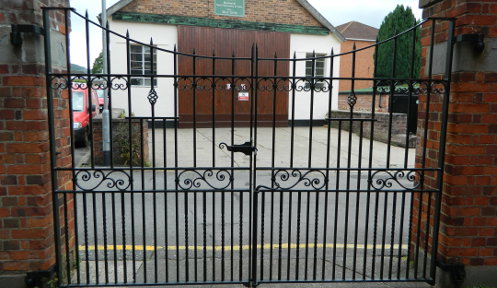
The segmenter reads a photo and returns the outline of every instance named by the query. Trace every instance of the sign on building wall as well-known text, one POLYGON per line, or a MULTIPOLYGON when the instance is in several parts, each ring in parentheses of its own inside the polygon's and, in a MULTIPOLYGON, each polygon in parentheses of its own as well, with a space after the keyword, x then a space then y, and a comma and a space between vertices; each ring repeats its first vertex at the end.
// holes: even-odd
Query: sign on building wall
POLYGON ((215 14, 218 15, 224 16, 243 17, 245 16, 245 0, 216 0, 214 1, 215 5, 215 14))

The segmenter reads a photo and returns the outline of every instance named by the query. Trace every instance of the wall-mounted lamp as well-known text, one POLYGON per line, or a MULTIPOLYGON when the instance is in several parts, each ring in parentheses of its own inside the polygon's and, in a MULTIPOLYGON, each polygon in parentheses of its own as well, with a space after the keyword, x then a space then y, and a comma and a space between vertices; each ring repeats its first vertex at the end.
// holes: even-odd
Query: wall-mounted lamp
POLYGON ((11 27, 10 39, 12 44, 15 46, 21 46, 23 42, 23 40, 21 36, 21 33, 32 33, 36 35, 44 35, 44 29, 41 27, 36 25, 30 24, 12 24, 11 27))
POLYGON ((481 54, 483 51, 485 47, 484 40, 484 35, 482 34, 464 34, 456 36, 456 43, 461 43, 463 42, 468 43, 472 43, 473 45, 474 52, 477 54, 481 54))

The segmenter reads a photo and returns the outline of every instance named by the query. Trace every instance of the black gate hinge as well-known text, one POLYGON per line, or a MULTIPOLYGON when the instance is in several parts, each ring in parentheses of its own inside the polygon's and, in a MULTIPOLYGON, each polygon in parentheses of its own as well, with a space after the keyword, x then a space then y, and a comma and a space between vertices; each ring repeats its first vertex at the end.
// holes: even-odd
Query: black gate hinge
POLYGON ((242 144, 234 145, 231 146, 225 143, 226 142, 222 142, 219 144, 219 148, 222 149, 223 149, 225 146, 227 150, 233 152, 240 152, 246 155, 250 155, 258 150, 253 146, 251 141, 248 141, 242 144))

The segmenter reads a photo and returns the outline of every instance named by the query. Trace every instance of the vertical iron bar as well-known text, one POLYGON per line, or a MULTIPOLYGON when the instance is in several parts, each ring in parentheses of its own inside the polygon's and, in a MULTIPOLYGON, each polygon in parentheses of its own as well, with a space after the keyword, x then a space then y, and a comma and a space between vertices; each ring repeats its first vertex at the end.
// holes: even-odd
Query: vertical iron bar
MULTIPOLYGON (((387 191, 385 191, 384 194, 383 214, 382 233, 381 251, 380 270, 380 278, 383 279, 384 269, 385 251, 386 231, 387 218, 388 208, 388 196, 389 196, 387 191)), ((394 217, 393 214, 392 217, 394 217)))
MULTIPOLYGON (((158 270, 157 235, 157 205, 156 192, 157 188, 156 169, 156 134, 155 127, 156 123, 155 112, 155 102, 151 102, 152 141, 152 165, 153 169, 152 173, 153 199, 153 226, 154 248, 154 279, 156 284, 158 281, 158 270)), ((149 51, 150 49, 151 69, 151 90, 154 90, 154 83, 155 79, 154 75, 156 72, 154 68, 154 45, 151 37, 149 51)))
MULTIPOLYGON (((309 170, 312 166, 312 157, 313 137, 314 99, 317 80, 315 79, 316 75, 316 54, 313 50, 312 59, 312 74, 311 72, 312 77, 310 86, 311 90, 310 111, 309 141, 309 145, 308 166, 309 170)), ((306 230, 305 263, 304 267, 305 273, 305 279, 308 280, 308 265, 309 247, 310 213, 310 207, 311 193, 307 192, 306 222, 306 230)))
POLYGON ((302 192, 298 190, 297 197, 297 220, 296 243, 296 257, 295 276, 295 280, 299 280, 300 264, 299 266, 300 260, 300 238, 301 234, 300 230, 301 226, 301 216, 302 196, 302 192))
POLYGON ((398 37, 397 32, 395 27, 394 32, 395 36, 393 46, 393 51, 392 72, 390 81, 389 110, 389 117, 387 145, 387 151, 386 168, 390 168, 391 152, 392 143, 391 141, 392 139, 393 111, 392 107, 393 99, 396 89, 396 82, 392 79, 396 77, 397 51, 397 45, 398 37))
MULTIPOLYGON (((86 273, 86 281, 88 285, 90 282, 90 274, 91 276, 89 265, 89 254, 88 250, 89 246, 88 241, 88 222, 87 215, 88 217, 87 198, 87 193, 83 193, 83 208, 84 228, 85 247, 86 273)), ((56 183, 58 182, 53 182, 56 183)))
MULTIPOLYGON (((406 130, 406 149, 404 157, 405 159, 404 164, 404 168, 408 169, 409 161, 409 127, 411 124, 409 115, 411 114, 411 104, 415 82, 411 81, 409 84, 408 109, 407 125, 406 130)), ((410 74, 411 80, 414 79, 414 71, 416 50, 417 28, 413 30, 411 58, 411 69, 410 74)), ((403 197, 402 201, 403 201, 401 224, 400 246, 402 246, 403 238, 402 240, 403 233, 404 209, 404 201, 406 197, 405 193, 401 196, 403 197)), ((409 270, 410 265, 411 249, 407 248, 406 273, 406 279, 410 278, 409 277, 409 270)), ((407 245, 410 245, 412 234, 411 230, 412 224, 412 220, 409 222, 407 234, 407 245)), ((411 192, 409 214, 410 212, 412 216, 414 197, 414 193, 411 192)), ((400 278, 400 269, 401 265, 400 261, 401 251, 401 247, 399 250, 398 278, 400 278)), ((417 20, 414 21, 414 26, 417 26, 417 20)), ((418 94, 418 101, 419 99, 419 92, 418 94)))
MULTIPOLYGON (((402 248, 403 244, 404 228, 405 209, 406 203, 405 204, 406 197, 406 191, 402 192, 401 213, 400 219, 399 236, 398 254, 397 275, 397 279, 400 279, 401 268, 402 248)), ((408 270, 408 268, 409 264, 407 263, 406 265, 408 270)), ((409 244, 409 243, 410 242, 406 243, 409 244)))
MULTIPOLYGON (((144 283, 147 283, 147 273, 146 244, 146 201, 145 192, 141 192, 142 200, 142 231, 143 233, 142 238, 144 250, 143 251, 144 283)), ((144 141, 143 137, 144 133, 143 124, 144 119, 140 118, 139 122, 140 126, 140 131, 141 139, 140 144, 141 166, 141 181, 142 191, 146 190, 145 189, 145 176, 144 169, 145 165, 144 152, 144 141)))
MULTIPOLYGON (((193 230, 194 252, 193 250, 194 256, 194 279, 196 283, 198 280, 198 251, 197 247, 198 243, 197 234, 198 234, 197 221, 197 212, 198 214, 197 205, 197 192, 193 192, 193 207, 194 211, 193 220, 193 230)), ((197 94, 196 96, 197 85, 194 85, 194 110, 195 108, 194 115, 194 120, 196 126, 196 106, 197 94)), ((194 60, 194 69, 193 76, 194 74, 194 79, 196 79, 196 58, 194 57, 193 62, 194 60)), ((195 146, 196 144, 196 137, 195 139, 194 144, 195 146)), ((188 259, 187 257, 186 262, 188 263, 188 259)), ((197 163, 195 161, 195 168, 197 163)), ((188 250, 188 244, 187 246, 187 252, 188 250)), ((196 81, 193 82, 196 84, 196 81)), ((195 51, 194 54, 195 55, 195 51)))
MULTIPOLYGON (((70 79, 71 71, 71 66, 70 62, 71 58, 70 51, 70 41, 69 32, 70 30, 68 26, 69 20, 69 15, 70 11, 64 9, 64 24, 66 33, 65 33, 66 55, 67 53, 66 60, 67 78, 69 83, 68 88, 68 94, 69 106, 72 111, 72 84, 70 79)), ((70 262, 69 240, 68 217, 68 205, 67 194, 65 193, 63 194, 64 208, 64 222, 65 244, 65 252, 66 266, 67 280, 68 284, 71 284, 71 275, 72 277, 70 262)), ((71 132, 71 154, 74 157, 71 157, 71 166, 72 180, 74 184, 76 181, 74 167, 75 169, 74 150, 74 140, 72 136, 72 130, 71 132)), ((73 130, 73 115, 71 112, 69 113, 70 123, 70 129, 73 130)), ((75 204, 75 193, 73 193, 73 204, 75 204)), ((47 89, 50 89, 50 86, 47 86, 47 89)), ((45 76, 49 79, 48 75, 45 76)), ((62 263, 58 264, 62 266, 62 263)))
MULTIPOLYGON (((113 246, 114 268, 114 283, 118 283, 117 264, 117 237, 116 206, 116 193, 112 192, 111 194, 112 210, 112 242, 113 246)), ((110 82, 107 82, 107 86, 109 86, 108 83, 110 82)), ((102 128, 103 126, 103 121, 102 123, 102 128)), ((93 147, 93 142, 92 145, 93 147)), ((111 162, 112 164, 112 159, 111 162)))
MULTIPOLYGON (((397 46, 398 36, 395 28, 394 34, 395 34, 393 46, 393 52, 392 71, 390 83, 389 108, 389 115, 387 152, 386 169, 390 168, 391 156, 392 139, 393 111, 391 103, 393 102, 393 98, 396 90, 396 82, 392 79, 396 77, 397 51, 397 46)), ((380 272, 381 277, 383 278, 384 266, 385 247, 386 237, 386 228, 387 206, 389 194, 385 192, 384 206, 383 225, 382 252, 380 272)), ((393 205, 392 220, 392 224, 395 224, 395 209, 397 193, 393 193, 393 205)), ((393 259, 390 256, 389 274, 389 279, 391 279, 391 268, 393 259)), ((394 228, 392 225, 391 232, 391 240, 393 243, 394 228)), ((390 255, 393 256, 393 251, 391 248, 390 255)))
MULTIPOLYGON (((347 258, 348 229, 350 198, 351 172, 352 149, 353 141, 352 134, 354 122, 353 121, 354 116, 353 114, 354 112, 355 100, 349 102, 350 110, 349 123, 348 144, 347 167, 346 191, 345 214, 344 241, 343 267, 342 272, 342 279, 345 279, 346 274, 347 258)), ((356 52, 356 46, 355 41, 353 45, 352 60, 352 69, 351 73, 352 78, 351 83, 351 96, 355 99, 355 80, 356 52)), ((355 278, 355 264, 352 272, 355 278)))
POLYGON ((306 192, 307 196, 306 215, 306 222, 305 243, 306 241, 305 248, 305 260, 304 269, 305 273, 304 276, 304 280, 308 280, 308 272, 309 252, 309 242, 310 222, 310 208, 311 196, 311 192, 306 192))
MULTIPOLYGON (((352 275, 352 279, 356 280, 357 250, 357 241, 359 225, 359 212, 360 204, 359 206, 361 195, 360 189, 361 181, 361 175, 362 153, 362 142, 364 123, 363 121, 360 121, 359 136, 359 159, 357 165, 357 185, 355 213, 355 220, 354 243, 353 262, 352 275)), ((352 55, 352 77, 351 90, 353 95, 355 96, 355 79, 356 53, 356 46, 354 42, 354 52, 352 55)), ((353 143, 349 142, 349 153, 352 148, 352 144, 353 143)), ((352 130, 352 119, 350 125, 350 129, 349 134, 352 130)), ((344 260, 344 266, 346 266, 346 262, 344 260)), ((349 192, 349 188, 347 188, 347 193, 349 192)), ((351 112, 351 119, 353 115, 351 112)), ((347 177, 348 179, 351 177, 347 177)))
POLYGON ((394 250, 395 232, 396 219, 397 203, 397 194, 395 191, 393 194, 393 206, 391 228, 390 250, 389 277, 390 281, 392 278, 393 258, 394 254, 394 250))
POLYGON ((261 210, 261 216, 260 241, 261 248, 260 249, 260 260, 259 258, 260 264, 260 279, 263 280, 264 278, 264 250, 264 242, 265 222, 265 203, 266 199, 265 194, 266 191, 262 191, 261 210))
MULTIPOLYGON (((353 280, 357 279, 356 278, 357 252, 358 246, 359 220, 360 199, 361 193, 362 166, 363 145, 364 127, 364 122, 360 120, 359 143, 358 167, 358 170, 356 200, 355 222, 354 241, 353 267, 353 280)), ((365 250, 368 244, 364 242, 364 248, 365 250)), ((366 270, 362 271, 363 275, 366 275, 366 270)))
MULTIPOLYGON (((325 210, 324 209, 323 238, 323 243, 322 266, 322 280, 325 281, 326 269, 326 258, 328 223, 328 214, 329 188, 330 167, 331 151, 330 149, 331 145, 331 120, 328 119, 327 131, 326 158, 326 163, 325 196, 324 204, 325 210)), ((331 118, 332 105, 333 95, 333 82, 334 72, 333 74, 334 66, 334 56, 335 58, 333 47, 330 54, 329 86, 328 91, 328 118, 331 118)))
MULTIPOLYGON (((371 196, 371 183, 373 164, 374 138, 375 122, 374 123, 376 108, 376 100, 377 86, 378 82, 376 78, 378 63, 378 51, 379 45, 377 44, 374 49, 375 49, 374 54, 374 69, 373 90, 371 108, 371 117, 373 121, 370 122, 369 148, 368 171, 368 183, 366 201, 367 205, 365 215, 365 244, 367 245, 368 241, 369 229, 369 220, 371 196)), ((375 191, 375 207, 374 211, 375 215, 374 220, 372 258, 371 275, 371 279, 375 279, 376 250, 378 210, 378 205, 379 195, 378 191, 375 191)), ((367 249, 364 249, 364 254, 363 271, 366 271, 367 263, 367 249)), ((363 280, 367 279, 366 278, 366 273, 363 274, 363 280)), ((377 38, 376 42, 379 42, 377 38)))
MULTIPOLYGON (((235 53, 233 50, 232 54, 231 69, 232 81, 231 79, 232 84, 231 103, 231 145, 234 145, 234 137, 235 129, 234 131, 235 123, 235 80, 235 53)), ((222 240, 223 244, 222 245, 223 249, 222 254, 222 270, 223 275, 222 280, 224 280, 225 263, 224 262, 224 245, 225 247, 224 240, 225 231, 224 229, 225 223, 224 219, 225 215, 225 192, 222 195, 222 219, 223 217, 222 226, 222 240)), ((234 153, 235 152, 231 151, 231 177, 234 177, 234 153)), ((231 279, 233 279, 233 249, 231 249, 231 279)), ((231 190, 231 207, 233 204, 233 197, 234 181, 232 181, 230 186, 231 190)), ((231 238, 231 248, 233 248, 233 238, 231 238)), ((231 232, 233 229, 233 221, 231 221, 231 232)), ((232 215, 233 210, 231 210, 231 218, 233 218, 232 215)))
MULTIPOLYGON (((275 53, 273 61, 273 73, 274 77, 273 82, 273 96, 272 115, 272 136, 271 167, 275 167, 275 161, 276 139, 276 112, 277 90, 278 85, 277 82, 277 71, 278 65, 277 54, 275 53)), ((269 267, 269 280, 273 280, 273 248, 274 226, 274 176, 274 171, 272 168, 271 173, 271 189, 271 203, 270 222, 270 239, 269 244, 270 244, 269 267)), ((280 268, 281 259, 279 259, 278 262, 280 268)), ((278 268, 279 273, 281 269, 278 268)))
POLYGON ((212 108, 212 167, 216 167, 216 149, 218 148, 216 144, 216 107, 215 103, 216 95, 216 87, 217 89, 216 80, 216 56, 215 51, 213 51, 212 56, 212 86, 211 84, 212 92, 211 96, 212 98, 212 104, 211 102, 212 108))
POLYGON ((318 239, 319 233, 318 229, 319 221, 319 207, 320 191, 316 191, 315 194, 316 201, 315 202, 315 212, 314 237, 314 241, 313 270, 313 279, 315 282, 317 275, 317 268, 316 270, 317 263, 317 259, 318 239))
POLYGON ((95 269, 96 275, 95 273, 96 284, 100 284, 99 277, 99 267, 98 246, 98 232, 97 207, 96 194, 93 190, 92 195, 92 204, 93 222, 94 228, 93 226, 94 239, 95 251, 94 255, 95 259, 95 269))
MULTIPOLYGON (((429 191, 428 195, 427 212, 427 218, 426 222, 425 235, 423 267, 423 278, 427 280, 427 268, 429 244, 431 219, 431 215, 432 197, 433 193, 429 191)), ((429 76, 430 86, 427 103, 429 103, 431 96, 433 73, 433 61, 435 38, 433 38, 431 43, 430 58, 430 65, 429 76)), ((430 111, 429 104, 427 104, 426 113, 426 118, 425 135, 424 142, 427 144, 428 137, 429 133, 427 133, 429 128, 429 123, 428 125, 430 111)), ((425 163, 426 151, 423 151, 423 158, 422 169, 426 168, 425 163)), ((433 23, 433 29, 432 34, 435 35, 436 24, 436 20, 434 18, 433 23)), ((422 189, 424 189, 424 181, 422 184, 422 189)), ((424 150, 428 148, 425 144, 424 150)), ((448 97, 444 97, 444 102, 446 99, 448 97)), ((447 107, 443 107, 443 109, 448 109, 447 107)), ((439 196, 442 192, 438 192, 439 196)), ((447 67, 450 64, 446 63, 447 67)), ((450 39, 447 40, 450 42, 450 39)), ((432 257, 436 257, 435 255, 432 257)), ((423 182, 424 180, 423 176, 423 182)))
MULTIPOLYGON (((292 93, 292 109, 291 128, 290 151, 290 167, 293 168, 294 162, 294 153, 295 131, 295 112, 296 84, 297 80, 296 75, 296 71, 297 59, 296 52, 294 52, 292 63, 292 83, 291 87, 292 93)), ((287 280, 290 280, 291 254, 291 250, 292 222, 292 209, 293 205, 292 201, 293 195, 293 191, 289 191, 288 218, 288 250, 287 252, 288 256, 287 263, 287 280)))
POLYGON ((215 226, 216 220, 215 216, 216 214, 216 192, 212 192, 212 219, 213 223, 212 228, 212 236, 213 234, 212 241, 212 257, 213 261, 212 268, 212 281, 216 281, 216 255, 215 250, 216 230, 216 224, 215 226))
MULTIPOLYGON (((184 194, 184 219, 185 227, 184 225, 185 235, 185 281, 188 282, 189 280, 189 228, 189 195, 188 191, 184 191, 183 196, 184 194)), ((196 195, 196 192, 193 192, 194 195, 196 195)))
MULTIPOLYGON (((256 73, 255 52, 255 44, 253 44, 251 48, 250 69, 250 90, 252 95, 249 97, 250 111, 250 121, 249 125, 250 141, 252 142, 254 135, 253 126, 254 128, 254 100, 257 82, 255 77, 256 73)), ((256 272, 251 271, 256 265, 252 266, 255 261, 252 253, 254 249, 253 249, 252 245, 257 245, 252 240, 253 233, 252 228, 252 195, 249 194, 249 234, 249 259, 248 263, 249 271, 249 283, 251 282, 250 277, 255 276, 256 272)), ((242 259, 243 253, 242 247, 243 241, 243 192, 240 192, 239 207, 239 243, 240 247, 239 258, 239 279, 242 280, 243 263, 242 259)), ((252 173, 254 173, 253 166, 253 153, 250 156, 249 189, 250 193, 253 193, 253 182, 252 173)), ((254 141, 254 147, 256 144, 254 141)))
MULTIPOLYGON (((390 248, 388 277, 391 281, 392 277, 393 260, 395 233, 396 215, 397 197, 397 193, 395 192, 393 193, 392 208, 392 215, 390 238, 390 248)), ((391 142, 393 123, 393 108, 392 110, 393 97, 395 93, 396 86, 392 79, 390 90, 389 109, 389 123, 388 140, 389 142, 387 148, 387 168, 390 168, 391 150, 391 142)), ((392 74, 392 78, 396 78, 397 50, 398 38, 401 36, 395 36, 394 40, 393 63, 392 74)), ((383 229, 386 231, 386 227, 384 225, 383 229)), ((384 219, 387 217, 385 212, 384 219)), ((396 30, 394 34, 397 34, 396 30)), ((387 197, 388 193, 385 194, 387 197)), ((408 138, 408 135, 405 136, 408 138)))
MULTIPOLYGON (((88 107, 90 107, 91 114, 94 114, 91 110, 92 104, 92 79, 90 61, 90 38, 89 33, 90 35, 89 22, 88 12, 86 9, 85 16, 85 26, 86 56, 87 56, 86 63, 87 69, 86 73, 87 79, 88 101, 88 107)), ((90 152, 91 168, 95 170, 95 156, 94 151, 93 138, 90 142, 90 152)), ((90 135, 94 134, 93 133, 93 117, 90 117, 89 123, 90 135)), ((89 135, 84 135, 87 136, 89 135)))
POLYGON ((284 201, 283 203, 284 196, 283 198, 284 194, 281 190, 280 194, 279 211, 279 239, 278 244, 279 242, 278 249, 279 249, 278 254, 278 280, 281 280, 282 278, 282 250, 283 225, 283 209, 284 201))
MULTIPOLYGON (((192 60, 193 70, 193 133, 193 167, 197 167, 197 104, 197 79, 196 75, 197 71, 197 63, 196 52, 194 48, 192 52, 193 56, 192 60)), ((185 252, 186 253, 185 264, 186 282, 190 281, 189 280, 189 234, 189 216, 188 194, 186 191, 185 193, 185 243, 186 247, 185 252)), ((197 228, 195 224, 196 224, 196 213, 197 193, 193 191, 194 205, 194 221, 193 225, 194 235, 193 239, 196 247, 197 228)), ((194 249, 194 271, 195 275, 194 279, 197 279, 197 249, 194 249)))
POLYGON ((196 79, 196 53, 195 49, 193 49, 192 54, 192 66, 193 70, 192 85, 193 90, 192 93, 192 98, 193 104, 192 102, 193 116, 193 149, 193 167, 197 167, 197 152, 196 154, 197 148, 197 137, 196 133, 197 129, 197 125, 196 121, 197 113, 196 101, 197 99, 196 90, 197 86, 196 79))
MULTIPOLYGON (((315 194, 315 199, 316 197, 315 204, 315 213, 314 234, 314 250, 313 259, 314 257, 313 264, 313 279, 315 282, 317 275, 317 268, 316 270, 317 262, 317 258, 318 240, 319 232, 318 234, 319 218, 319 207, 320 191, 316 191, 315 194)), ((313 120, 313 116, 311 116, 311 127, 313 120)), ((325 61, 324 58, 323 61, 325 61)), ((313 106, 313 104, 310 105, 313 106)))
POLYGON ((291 130, 290 151, 290 167, 293 168, 294 162, 294 153, 295 131, 295 109, 297 82, 296 74, 297 56, 295 51, 293 57, 292 62, 293 66, 292 67, 292 72, 293 82, 291 87, 292 91, 292 111, 291 130))
POLYGON ((174 157, 175 189, 175 223, 176 261, 176 279, 178 283, 180 280, 180 276, 179 253, 179 215, 178 211, 179 203, 179 197, 178 168, 178 126, 179 124, 178 117, 178 59, 177 46, 174 44, 173 56, 174 90, 174 141, 174 157))
MULTIPOLYGON (((131 191, 134 191, 134 183, 133 158, 133 143, 132 139, 133 135, 132 114, 131 87, 131 70, 130 45, 129 30, 126 33, 126 56, 127 78, 127 87, 128 109, 128 148, 130 152, 129 154, 130 160, 129 158, 130 179, 131 191)), ((132 265, 133 269, 133 283, 136 283, 136 250, 135 243, 136 245, 135 236, 135 212, 134 207, 135 201, 135 197, 134 193, 130 193, 131 224, 132 244, 132 257, 133 261, 132 265)))
MULTIPOLYGON (((413 88, 414 83, 413 78, 414 80, 414 69, 416 58, 416 50, 417 28, 414 28, 413 33, 412 43, 411 58, 410 80, 408 84, 408 90, 409 88, 408 96, 407 113, 406 136, 405 142, 404 161, 404 168, 407 168, 409 161, 409 138, 410 132, 409 134, 409 129, 411 122, 409 117, 412 113, 411 109, 412 107, 411 101, 412 101, 413 92, 414 86, 413 88)), ((416 27, 417 19, 414 22, 414 27, 416 27)))
MULTIPOLYGON (((422 152, 421 167, 420 190, 422 191, 424 188, 424 180, 426 164, 427 143, 429 122, 429 109, 431 100, 431 96, 433 69, 433 65, 435 33, 436 22, 435 19, 432 19, 431 31, 430 48, 429 66, 428 75, 428 80, 426 100, 426 106, 424 123, 423 140, 423 147, 422 152)), ((415 270, 414 272, 415 278, 418 278, 419 258, 420 246, 421 229, 422 207, 424 194, 420 191, 420 199, 418 207, 418 220, 416 246, 416 251, 415 270)), ((423 260, 423 277, 426 277, 426 260, 423 260)), ((428 205, 432 204, 430 203, 431 195, 428 195, 428 205)), ((429 229, 429 223, 427 223, 427 229, 429 229)), ((430 212, 428 209, 427 216, 430 212)), ((425 255, 427 253, 425 250, 425 255)))
MULTIPOLYGON (((339 194, 340 193, 335 191, 335 202, 334 233, 333 256, 332 279, 335 280, 336 278, 336 268, 337 246, 338 234, 337 236, 338 220, 339 194)), ((340 178, 341 154, 342 122, 341 120, 338 120, 338 124, 337 153, 336 188, 337 191, 340 189, 340 178)))
POLYGON ((203 281, 206 282, 207 280, 207 248, 206 250, 207 242, 207 237, 206 228, 207 226, 206 221, 206 217, 207 203, 206 205, 207 199, 206 201, 207 196, 206 191, 202 192, 202 208, 203 216, 202 214, 203 220, 202 218, 203 224, 203 281))
MULTIPOLYGON (((251 231, 250 253, 251 255, 249 264, 251 267, 249 271, 249 283, 255 287, 257 284, 257 247, 258 215, 258 195, 259 191, 253 189, 257 184, 257 179, 256 175, 257 169, 257 154, 251 154, 251 179, 250 196, 249 211, 249 231, 251 231)), ((253 125, 251 128, 251 133, 254 137, 254 147, 257 147, 258 134, 257 136, 258 128, 258 90, 259 85, 258 81, 259 73, 259 53, 258 46, 254 45, 252 57, 252 62, 255 66, 252 79, 255 83, 255 87, 253 86, 254 93, 253 94, 253 111, 254 119, 253 125)), ((263 244, 261 243, 261 249, 263 244)), ((262 271, 262 266, 260 268, 262 271)))
MULTIPOLYGON (((253 200, 253 207, 252 211, 253 215, 252 228, 253 229, 252 234, 252 244, 253 246, 251 251, 252 265, 251 270, 252 274, 250 279, 248 280, 252 287, 255 287, 257 280, 257 233, 256 233, 258 217, 258 201, 259 203, 258 197, 258 193, 260 193, 256 190, 252 192, 253 200)), ((263 243, 261 243, 261 251, 263 250, 262 245, 263 247, 263 243)), ((262 270, 262 265, 261 268, 261 272, 262 270)), ((261 277, 262 281, 263 277, 261 277)))
POLYGON ((168 195, 167 190, 168 190, 167 167, 167 120, 163 118, 162 124, 163 122, 163 161, 164 171, 163 175, 164 179, 164 218, 165 244, 164 248, 165 256, 165 261, 164 265, 165 269, 165 282, 169 282, 169 255, 168 250, 169 244, 168 240, 169 236, 169 232, 168 213, 169 209, 168 204, 168 195))
POLYGON ((290 280, 290 276, 291 258, 292 240, 291 242, 292 230, 292 219, 293 213, 292 215, 293 202, 292 204, 293 196, 293 191, 289 191, 288 218, 287 216, 288 222, 288 237, 287 258, 287 280, 290 280))
MULTIPOLYGON (((52 61, 51 52, 51 37, 50 32, 51 27, 50 23, 49 10, 43 9, 43 24, 45 33, 44 42, 45 64, 46 85, 47 93, 47 104, 49 127, 50 149, 50 159, 52 190, 52 194, 54 222, 54 233, 56 268, 58 275, 62 275, 62 263, 60 245, 59 212, 59 205, 58 196, 56 192, 58 190, 57 181, 57 173, 54 171, 57 165, 55 141, 55 126, 54 119, 55 115, 54 110, 53 96, 51 86, 52 61)), ((67 51, 70 47, 66 47, 67 51)), ((75 218, 77 218, 77 214, 75 214, 75 218)), ((78 277, 79 275, 79 267, 78 269, 78 277)))
POLYGON ((310 116, 309 137, 309 143, 308 168, 312 168, 312 160, 313 128, 314 104, 314 94, 316 86, 316 78, 315 80, 316 74, 316 55, 315 51, 313 51, 312 58, 312 74, 311 72, 312 78, 309 80, 311 81, 310 86, 311 91, 310 110, 310 116))
MULTIPOLYGON (((215 152, 217 147, 216 142, 216 108, 215 104, 216 88, 216 56, 215 52, 213 50, 212 67, 212 92, 211 96, 212 98, 212 166, 216 168, 216 161, 215 157, 216 153, 215 152)), ((206 227, 207 227, 206 221, 207 199, 207 195, 205 191, 203 193, 203 224, 204 222, 203 231, 203 245, 204 243, 203 252, 203 257, 204 257, 203 261, 204 269, 203 274, 204 282, 207 281, 207 248, 206 250, 207 242, 207 234, 206 236, 207 231, 206 227)))
POLYGON ((449 110, 451 89, 450 88, 452 77, 452 62, 454 51, 453 42, 454 36, 455 20, 453 19, 449 22, 447 46, 447 53, 445 73, 445 92, 443 102, 442 115, 441 119, 442 123, 440 141, 440 147, 438 163, 438 167, 439 169, 437 177, 438 191, 436 197, 436 201, 434 209, 434 224, 432 238, 432 252, 430 272, 431 280, 435 282, 436 276, 436 262, 438 255, 438 236, 440 228, 440 218, 442 199, 444 174, 445 168, 445 157, 447 133, 447 125, 449 110))

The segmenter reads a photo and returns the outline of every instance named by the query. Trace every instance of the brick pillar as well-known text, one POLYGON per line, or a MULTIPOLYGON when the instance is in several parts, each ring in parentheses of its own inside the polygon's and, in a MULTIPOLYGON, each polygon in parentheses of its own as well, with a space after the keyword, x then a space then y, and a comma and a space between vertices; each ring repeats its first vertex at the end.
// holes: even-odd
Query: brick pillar
MULTIPOLYGON (((68 0, 5 0, 0 2, 0 155, 0 287, 26 287, 25 278, 28 272, 45 276, 51 271, 55 271, 56 258, 55 251, 54 225, 50 162, 50 148, 48 127, 43 40, 43 36, 35 33, 21 33, 22 45, 13 45, 10 40, 11 24, 32 24, 42 27, 42 6, 68 6, 68 0)), ((50 17, 54 29, 63 19, 61 14, 50 17)), ((59 115, 60 118, 68 115, 59 115)), ((66 157, 71 157, 66 153, 66 157)))
MULTIPOLYGON (((455 37, 461 36, 454 47, 454 53, 447 139, 446 161, 441 212, 441 218, 437 259, 440 263, 437 274, 437 287, 473 287, 473 285, 489 285, 493 287, 497 282, 497 5, 496 1, 470 0, 420 0, 420 7, 424 9, 423 17, 456 17, 455 37), (480 34, 484 36, 484 51, 478 51, 478 44, 469 40, 464 34, 480 34)), ((428 146, 436 147, 440 125, 434 125, 429 132, 428 146)), ((437 45, 445 43, 448 25, 437 27, 440 31, 436 38, 437 45)), ((423 50, 422 73, 426 73, 428 67, 429 47, 425 46, 423 50)), ((432 71, 444 71, 444 67, 436 67, 445 64, 435 60, 432 71)), ((424 33, 422 43, 429 43, 430 33, 424 33)), ((440 117, 440 115, 433 115, 429 117, 440 117)))

